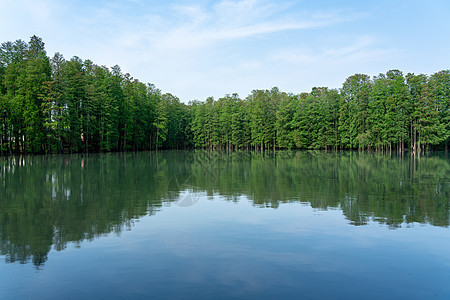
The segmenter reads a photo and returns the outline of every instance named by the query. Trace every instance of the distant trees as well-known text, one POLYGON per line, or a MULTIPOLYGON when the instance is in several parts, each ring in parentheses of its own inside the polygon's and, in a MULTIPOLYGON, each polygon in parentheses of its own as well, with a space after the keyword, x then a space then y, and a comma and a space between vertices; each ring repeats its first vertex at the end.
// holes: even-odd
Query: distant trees
POLYGON ((0 44, 0 154, 129 151, 159 149, 182 149, 192 147, 206 149, 254 149, 260 151, 268 149, 366 149, 392 151, 439 149, 448 149, 450 137, 450 70, 443 70, 430 76, 410 74, 404 75, 400 70, 392 70, 374 77, 358 73, 347 78, 339 90, 316 86, 310 92, 297 95, 282 92, 276 87, 269 90, 255 90, 243 100, 236 94, 225 96, 216 100, 211 97, 202 102, 197 100, 185 105, 173 94, 164 94, 152 84, 145 84, 127 74, 123 74, 117 65, 110 69, 76 57, 66 60, 61 53, 56 53, 51 59, 47 56, 42 39, 34 35, 28 43, 20 40, 0 44))
POLYGON ((45 87, 44 83, 50 79, 51 71, 49 60, 44 49, 44 44, 40 38, 33 36, 28 44, 19 40, 14 43, 9 42, 3 43, 0 49, 0 57, 2 93, 0 97, 2 113, 2 126, 1 143, 2 151, 10 152, 13 145, 17 151, 27 152, 40 152, 45 141, 44 126, 44 111, 42 110, 43 94, 45 87))
POLYGON ((119 66, 115 66, 110 69, 76 57, 67 60, 58 52, 51 59, 46 56, 44 44, 39 37, 33 36, 29 43, 21 41, 3 43, 0 48, 0 148, 2 153, 36 153, 93 152, 143 150, 162 148, 183 148, 192 145, 185 138, 190 120, 189 116, 190 110, 175 97, 169 94, 163 94, 154 86, 150 84, 146 85, 133 78, 128 74, 123 74, 119 66))
POLYGON ((380 74, 372 79, 367 75, 355 74, 346 79, 340 90, 330 89, 325 87, 313 88, 311 92, 297 95, 283 93, 276 88, 269 90, 255 90, 245 99, 227 96, 216 101, 209 97, 206 102, 195 102, 191 104, 195 113, 191 116, 195 147, 213 149, 235 149, 252 148, 256 150, 273 149, 369 149, 383 151, 404 151, 408 149, 415 151, 423 151, 427 149, 448 149, 450 121, 449 113, 450 85, 450 71, 441 71, 430 76, 410 74, 404 75, 400 70, 391 70, 384 74, 380 74), (231 103, 237 103, 238 110, 230 113, 231 103), (237 136, 229 140, 230 123, 234 121, 231 133, 237 136))

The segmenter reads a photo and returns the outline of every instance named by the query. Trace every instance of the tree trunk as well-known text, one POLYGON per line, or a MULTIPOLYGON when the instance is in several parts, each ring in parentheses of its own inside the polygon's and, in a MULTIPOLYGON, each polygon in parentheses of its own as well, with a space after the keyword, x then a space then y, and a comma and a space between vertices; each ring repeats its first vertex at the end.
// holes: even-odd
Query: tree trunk
POLYGON ((159 133, 159 129, 157 126, 156 137, 156 144, 155 142, 156 151, 158 151, 158 139, 159 133))

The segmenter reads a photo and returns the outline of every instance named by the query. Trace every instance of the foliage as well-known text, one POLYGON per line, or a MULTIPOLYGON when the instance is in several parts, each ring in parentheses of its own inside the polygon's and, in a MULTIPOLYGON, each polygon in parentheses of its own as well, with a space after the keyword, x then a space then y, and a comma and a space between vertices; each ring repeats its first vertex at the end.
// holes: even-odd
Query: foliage
POLYGON ((42 40, 34 35, 28 44, 22 41, 2 43, 0 51, 0 137, 2 153, 54 153, 101 152, 157 149, 155 147, 172 148, 182 148, 191 146, 191 142, 185 139, 189 134, 190 111, 189 107, 181 103, 178 98, 169 94, 162 94, 154 85, 141 83, 127 74, 123 74, 117 65, 111 68, 96 65, 90 60, 83 60, 76 56, 67 61, 59 52, 51 59, 47 57, 42 40))
POLYGON ((175 96, 168 93, 164 94, 152 84, 145 84, 127 74, 123 74, 118 65, 108 68, 75 56, 68 61, 58 52, 50 59, 46 54, 45 45, 41 38, 33 36, 28 43, 21 40, 3 43, 0 48, 0 154, 25 153, 63 153, 129 151, 157 149, 183 149, 193 147, 205 149, 254 149, 258 151, 282 149, 350 149, 388 151, 396 150, 401 152, 407 149, 417 152, 429 149, 448 149, 450 137, 450 71, 444 70, 430 76, 410 74, 404 75, 400 70, 392 70, 374 77, 357 73, 347 78, 339 90, 317 87, 312 88, 311 92, 297 95, 281 92, 276 86, 270 90, 254 90, 243 100, 237 94, 227 95, 216 100, 210 96, 205 102, 193 101, 186 105, 175 96))

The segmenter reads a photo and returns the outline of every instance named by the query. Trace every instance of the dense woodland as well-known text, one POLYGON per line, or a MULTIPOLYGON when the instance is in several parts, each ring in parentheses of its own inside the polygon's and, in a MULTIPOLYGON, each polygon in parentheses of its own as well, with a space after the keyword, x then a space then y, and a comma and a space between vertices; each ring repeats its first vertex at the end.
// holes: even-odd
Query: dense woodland
POLYGON ((56 53, 52 58, 48 57, 41 37, 33 36, 28 43, 21 40, 3 43, 0 48, 0 154, 29 153, 60 153, 97 152, 195 148, 232 150, 239 149, 347 149, 395 151, 411 150, 417 152, 431 149, 448 150, 450 137, 450 70, 444 70, 429 76, 422 74, 404 74, 398 70, 392 70, 374 77, 358 74, 348 77, 339 90, 323 87, 315 88, 309 93, 294 94, 282 92, 277 88, 269 90, 255 90, 243 100, 236 93, 219 99, 208 98, 205 102, 195 101, 185 104, 172 94, 164 94, 152 84, 145 84, 127 74, 123 74, 119 66, 108 68, 77 57, 66 60, 61 53, 56 53))

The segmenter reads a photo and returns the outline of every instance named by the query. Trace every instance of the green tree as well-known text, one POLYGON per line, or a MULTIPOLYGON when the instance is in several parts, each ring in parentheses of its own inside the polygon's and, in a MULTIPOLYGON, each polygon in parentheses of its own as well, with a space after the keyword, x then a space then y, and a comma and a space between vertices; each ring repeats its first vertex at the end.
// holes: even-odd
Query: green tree
POLYGON ((82 104, 86 98, 86 77, 83 62, 80 58, 75 56, 65 63, 63 69, 64 95, 64 102, 66 106, 64 117, 64 133, 63 138, 67 144, 69 152, 78 152, 82 150, 83 143, 81 138, 81 134, 84 134, 82 126, 83 115, 82 114, 82 104))
POLYGON ((439 124, 439 130, 437 142, 441 143, 445 148, 447 152, 449 148, 450 138, 450 70, 444 70, 434 74, 430 76, 429 83, 430 95, 433 99, 434 105, 436 110, 438 114, 439 124))
POLYGON ((418 105, 416 109, 416 126, 418 134, 418 145, 420 146, 419 151, 429 147, 429 146, 438 144, 442 140, 440 140, 442 129, 439 119, 438 111, 436 108, 436 104, 434 100, 432 88, 428 83, 422 90, 420 99, 418 105))
POLYGON ((50 63, 44 48, 44 44, 40 38, 33 36, 29 43, 28 50, 25 57, 25 65, 23 70, 18 77, 16 83, 18 88, 17 92, 17 96, 21 98, 20 103, 24 104, 23 113, 25 144, 25 150, 34 153, 42 152, 44 146, 45 132, 43 124, 42 97, 40 97, 44 92, 44 82, 49 81, 51 72, 50 63))
POLYGON ((406 77, 407 83, 409 90, 411 104, 412 106, 410 132, 410 149, 414 152, 418 151, 419 143, 419 119, 423 119, 422 113, 425 113, 425 108, 422 103, 422 92, 428 81, 428 77, 423 74, 417 75, 410 73, 406 77))
POLYGON ((360 74, 356 74, 346 79, 340 91, 341 97, 339 116, 339 133, 341 137, 341 147, 346 148, 359 148, 361 149, 369 146, 370 134, 370 130, 368 122, 368 111, 369 95, 372 87, 372 83, 368 75, 360 74))
POLYGON ((162 97, 156 104, 156 116, 153 125, 156 129, 156 141, 155 146, 157 151, 158 147, 161 147, 164 142, 167 138, 168 128, 168 106, 167 108, 168 104, 162 97))
POLYGON ((205 118, 205 113, 206 105, 198 101, 194 101, 190 103, 192 114, 191 130, 193 134, 193 139, 194 147, 199 148, 206 148, 208 144, 207 141, 207 134, 205 131, 206 127, 205 126, 206 121, 205 118))
POLYGON ((277 106, 280 92, 279 92, 278 88, 274 88, 270 91, 266 90, 254 90, 246 100, 249 101, 250 117, 251 142, 255 149, 259 147, 261 151, 275 145, 276 141, 276 136, 275 123, 277 106))
POLYGON ((290 94, 282 93, 276 114, 275 126, 277 134, 277 148, 286 148, 291 149, 294 145, 292 135, 292 122, 294 117, 295 109, 295 96, 290 94))

